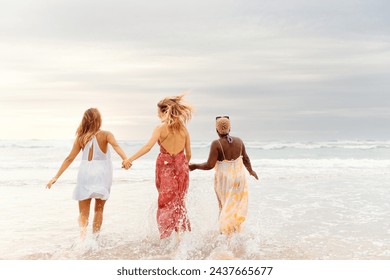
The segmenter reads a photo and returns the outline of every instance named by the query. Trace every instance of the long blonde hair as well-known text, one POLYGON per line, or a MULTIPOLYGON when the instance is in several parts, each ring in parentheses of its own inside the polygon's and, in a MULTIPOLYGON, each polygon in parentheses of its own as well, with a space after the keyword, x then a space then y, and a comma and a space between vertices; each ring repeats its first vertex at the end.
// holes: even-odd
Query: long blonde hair
POLYGON ((89 108, 89 109, 85 111, 81 122, 76 132, 77 137, 80 145, 83 148, 99 130, 101 126, 102 122, 101 115, 97 108, 89 108))
POLYGON ((174 132, 179 132, 186 123, 192 118, 193 108, 192 106, 185 102, 183 100, 184 95, 178 95, 180 96, 167 97, 158 102, 157 106, 160 110, 162 114, 162 119, 167 125, 168 129, 174 132))

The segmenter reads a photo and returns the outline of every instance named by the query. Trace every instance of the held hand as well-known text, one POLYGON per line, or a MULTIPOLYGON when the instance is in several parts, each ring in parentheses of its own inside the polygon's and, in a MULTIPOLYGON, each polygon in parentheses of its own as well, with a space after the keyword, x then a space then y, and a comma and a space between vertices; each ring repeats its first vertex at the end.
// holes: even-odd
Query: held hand
POLYGON ((189 164, 189 170, 192 171, 196 169, 196 164, 189 164))
POLYGON ((130 163, 127 164, 123 167, 127 170, 129 170, 132 166, 132 164, 130 163))
POLYGON ((250 175, 254 177, 258 180, 258 176, 256 172, 252 170, 250 173, 250 175))
POLYGON ((50 189, 55 182, 56 182, 58 178, 54 177, 47 183, 46 188, 50 189))
POLYGON ((122 164, 122 168, 126 169, 127 171, 132 165, 132 164, 130 160, 128 159, 124 160, 123 160, 122 164))

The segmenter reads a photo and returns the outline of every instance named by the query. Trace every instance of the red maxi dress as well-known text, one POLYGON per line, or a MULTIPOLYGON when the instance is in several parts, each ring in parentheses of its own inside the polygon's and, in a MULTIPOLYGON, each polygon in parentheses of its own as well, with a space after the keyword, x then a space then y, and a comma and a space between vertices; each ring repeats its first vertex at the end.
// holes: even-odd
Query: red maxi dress
POLYGON ((156 187, 158 191, 158 200, 157 221, 161 239, 169 237, 173 231, 180 232, 188 230, 191 231, 190 222, 187 215, 187 210, 185 204, 185 200, 189 184, 189 171, 188 162, 183 151, 175 155, 170 154, 160 145, 160 152, 157 158, 156 165, 156 187))

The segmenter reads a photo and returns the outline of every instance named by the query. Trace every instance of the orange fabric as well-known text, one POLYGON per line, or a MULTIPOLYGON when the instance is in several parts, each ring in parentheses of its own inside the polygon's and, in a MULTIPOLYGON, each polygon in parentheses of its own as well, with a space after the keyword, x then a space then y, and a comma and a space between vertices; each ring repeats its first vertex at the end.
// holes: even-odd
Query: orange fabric
POLYGON ((244 167, 241 155, 240 157, 235 160, 230 161, 226 160, 217 162, 215 169, 214 188, 218 199, 220 211, 219 218, 219 229, 221 233, 228 234, 235 232, 239 232, 241 229, 241 224, 246 220, 248 205, 248 186, 244 167))

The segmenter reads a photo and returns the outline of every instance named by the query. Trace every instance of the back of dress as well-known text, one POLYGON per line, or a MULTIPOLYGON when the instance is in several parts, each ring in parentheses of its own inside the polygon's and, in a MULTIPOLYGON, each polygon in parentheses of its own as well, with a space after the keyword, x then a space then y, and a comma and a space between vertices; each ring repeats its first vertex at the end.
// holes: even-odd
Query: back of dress
POLYGON ((233 160, 227 160, 221 143, 218 141, 221 146, 224 159, 223 161, 217 161, 215 166, 214 189, 217 195, 220 210, 219 221, 219 228, 221 233, 230 234, 241 229, 241 225, 246 219, 248 204, 248 185, 243 162, 242 153, 242 145, 241 147, 240 156, 233 160))
POLYGON ((96 198, 106 200, 109 198, 112 181, 113 172, 110 151, 108 147, 107 153, 103 153, 100 148, 95 136, 90 140, 83 149, 82 160, 79 169, 77 179, 77 183, 73 193, 73 199, 78 200, 83 200, 91 198, 96 198), (89 158, 90 151, 92 151, 92 157, 90 161, 89 158))

